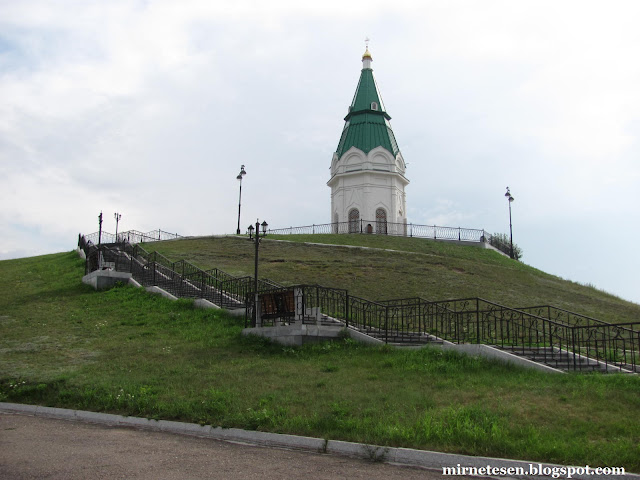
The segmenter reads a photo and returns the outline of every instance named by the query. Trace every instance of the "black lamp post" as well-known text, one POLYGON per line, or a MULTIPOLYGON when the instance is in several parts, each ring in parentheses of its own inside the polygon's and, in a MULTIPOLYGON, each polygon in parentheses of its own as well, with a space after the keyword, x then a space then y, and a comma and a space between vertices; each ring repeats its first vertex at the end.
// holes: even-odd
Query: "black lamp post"
POLYGON ((98 245, 102 244, 101 243, 102 225, 103 218, 102 213, 101 211, 98 217, 99 223, 99 230, 98 245))
POLYGON ((505 195, 505 197, 507 197, 509 205, 509 210, 510 232, 510 258, 513 259, 514 257, 513 243, 512 226, 511 205, 511 204, 514 200, 514 198, 511 194, 508 186, 505 195))
POLYGON ((241 165, 241 170, 237 177, 236 177, 239 182, 239 199, 238 216, 238 220, 237 233, 239 236, 240 232, 240 222, 241 202, 241 198, 242 180, 244 175, 246 175, 246 172, 244 168, 244 165, 241 165))
POLYGON ((115 234, 116 244, 118 241, 118 225, 122 215, 116 212, 115 214, 114 212, 114 217, 116 221, 116 229, 115 234))
POLYGON ((267 229, 268 225, 266 221, 263 221, 261 225, 257 219, 255 226, 251 225, 248 227, 250 239, 255 242, 255 265, 254 288, 254 312, 251 324, 251 326, 255 328, 257 323, 258 305, 259 301, 258 294, 258 269, 259 247, 260 241, 267 233, 267 229), (255 236, 252 235, 255 229, 255 236), (262 227, 262 232, 260 231, 260 227, 262 227))

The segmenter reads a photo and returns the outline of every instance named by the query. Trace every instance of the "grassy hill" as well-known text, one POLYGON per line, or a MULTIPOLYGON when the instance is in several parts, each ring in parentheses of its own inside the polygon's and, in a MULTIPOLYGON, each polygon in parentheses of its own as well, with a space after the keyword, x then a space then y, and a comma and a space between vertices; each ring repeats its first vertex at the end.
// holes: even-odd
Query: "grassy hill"
MULTIPOLYGON (((288 235, 267 237, 261 244, 259 274, 285 284, 306 283, 348 289, 351 294, 372 300, 405 298, 418 296, 430 300, 478 297, 510 307, 521 307, 547 304, 614 323, 640 321, 640 306, 591 287, 564 280, 508 258, 494 251, 415 238, 368 235, 288 235), (369 248, 346 248, 335 245, 349 245, 369 248), (320 243, 325 245, 312 245, 304 242, 320 243)), ((201 237, 190 239, 149 244, 148 249, 158 251, 174 261, 184 259, 202 268, 219 268, 235 275, 253 275, 254 263, 254 245, 245 239, 234 237, 201 237)))
MULTIPOLYGON (((221 311, 199 310, 186 300, 173 302, 132 287, 119 287, 100 293, 81 283, 85 263, 71 252, 23 259, 0 261, 0 400, 186 421, 385 445, 579 465, 622 465, 629 471, 640 471, 640 426, 633 415, 640 409, 640 378, 635 375, 546 374, 488 360, 445 353, 435 348, 411 350, 364 346, 349 340, 294 348, 269 344, 262 339, 241 336, 243 321, 221 311)), ((581 296, 589 300, 598 313, 613 310, 637 312, 637 306, 544 274, 490 252, 395 238, 394 248, 407 250, 406 254, 314 246, 268 241, 263 242, 261 271, 277 280, 337 283, 361 295, 395 297, 407 289, 430 298, 481 294, 481 285, 491 285, 490 299, 506 302, 528 292, 519 285, 508 290, 500 278, 527 278, 543 292, 561 290, 560 297, 570 305, 581 305, 581 296), (458 279, 460 291, 445 278, 458 279), (417 275, 396 275, 395 269, 417 275)), ((231 238, 201 238, 148 245, 175 259, 186 258, 202 267, 216 266, 233 273, 251 273, 253 262, 252 246, 247 240, 231 238)), ((549 300, 529 295, 526 303, 549 300)), ((382 242, 360 237, 348 241, 382 242)))

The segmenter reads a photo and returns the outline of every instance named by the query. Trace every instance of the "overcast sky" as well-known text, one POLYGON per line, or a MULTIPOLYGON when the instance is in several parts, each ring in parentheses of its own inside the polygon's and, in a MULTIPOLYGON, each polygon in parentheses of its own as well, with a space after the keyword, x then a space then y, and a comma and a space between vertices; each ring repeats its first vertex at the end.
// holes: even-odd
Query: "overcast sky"
POLYGON ((375 76, 407 167, 407 202, 409 222, 484 229, 508 234, 509 224, 505 187, 512 188, 514 241, 524 250, 523 262, 567 279, 590 284, 640 304, 640 61, 640 3, 636 1, 490 1, 239 1, 70 1, 0 0, 0 259, 72 250, 79 234, 96 232, 99 211, 104 212, 104 230, 115 232, 114 211, 122 214, 119 230, 165 230, 185 235, 235 233, 237 220, 239 166, 244 165, 242 228, 258 217, 274 228, 330 222, 329 168, 360 73, 365 37, 369 37, 375 76))

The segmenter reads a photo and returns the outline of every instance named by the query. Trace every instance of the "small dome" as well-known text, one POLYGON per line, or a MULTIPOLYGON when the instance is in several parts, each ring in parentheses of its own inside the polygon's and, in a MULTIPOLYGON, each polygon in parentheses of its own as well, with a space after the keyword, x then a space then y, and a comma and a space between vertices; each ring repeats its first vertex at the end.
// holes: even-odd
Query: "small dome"
POLYGON ((365 60, 363 59, 367 58, 372 60, 372 57, 370 53, 367 48, 364 54, 363 55, 362 60, 365 60))

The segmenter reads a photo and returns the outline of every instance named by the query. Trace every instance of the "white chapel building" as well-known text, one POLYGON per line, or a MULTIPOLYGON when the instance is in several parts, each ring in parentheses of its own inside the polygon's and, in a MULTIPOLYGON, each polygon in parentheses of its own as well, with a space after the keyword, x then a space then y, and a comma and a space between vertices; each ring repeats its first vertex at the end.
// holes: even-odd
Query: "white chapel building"
POLYGON ((405 175, 406 165, 398 146, 390 124, 391 117, 386 111, 371 68, 372 57, 367 48, 362 58, 363 65, 358 85, 347 115, 344 119, 345 123, 339 143, 331 164, 331 177, 327 184, 331 189, 331 217, 335 232, 392 234, 401 235, 406 234, 407 223, 405 187, 410 183, 405 175))

